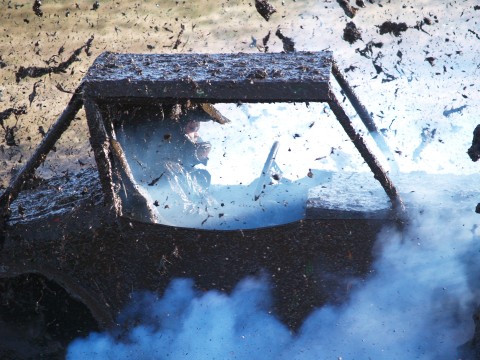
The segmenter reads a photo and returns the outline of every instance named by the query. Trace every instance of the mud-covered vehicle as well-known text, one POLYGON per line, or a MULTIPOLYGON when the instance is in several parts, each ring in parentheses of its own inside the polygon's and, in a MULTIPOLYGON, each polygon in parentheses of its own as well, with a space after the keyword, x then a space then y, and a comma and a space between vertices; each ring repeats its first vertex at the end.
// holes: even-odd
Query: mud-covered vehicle
POLYGON ((117 313, 129 302, 134 291, 149 290, 160 293, 174 277, 192 277, 198 289, 216 289, 229 292, 241 278, 263 274, 269 277, 275 301, 273 311, 294 330, 313 308, 343 298, 349 291, 348 279, 364 276, 369 269, 372 245, 379 230, 386 222, 399 223, 403 215, 403 204, 389 177, 352 123, 336 96, 332 83, 336 81, 387 158, 393 158, 370 117, 342 76, 329 52, 299 52, 295 53, 146 55, 104 53, 94 62, 65 110, 47 134, 35 153, 0 197, 2 215, 0 249, 0 319, 4 356, 30 357, 34 354, 61 354, 68 342, 93 330, 115 326, 117 313), (86 113, 97 168, 46 180, 33 179, 33 174, 82 105, 86 113), (321 155, 333 150, 335 139, 320 123, 326 113, 337 120, 359 157, 368 167, 365 173, 340 172, 319 165, 328 161, 321 155))

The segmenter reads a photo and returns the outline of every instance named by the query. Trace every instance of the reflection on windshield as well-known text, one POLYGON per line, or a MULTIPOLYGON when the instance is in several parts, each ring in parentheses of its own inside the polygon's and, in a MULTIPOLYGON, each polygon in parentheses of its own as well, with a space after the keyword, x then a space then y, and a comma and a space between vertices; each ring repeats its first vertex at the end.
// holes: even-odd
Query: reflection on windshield
POLYGON ((309 193, 318 193, 318 187, 331 179, 331 170, 347 170, 360 167, 362 162, 351 148, 351 144, 328 117, 324 104, 278 104, 218 104, 214 106, 222 117, 222 121, 214 114, 206 112, 204 107, 190 104, 184 105, 161 105, 130 109, 124 112, 114 121, 116 136, 125 154, 135 184, 151 206, 156 222, 169 225, 211 229, 241 229, 271 226, 299 220, 305 217, 305 210, 309 193))

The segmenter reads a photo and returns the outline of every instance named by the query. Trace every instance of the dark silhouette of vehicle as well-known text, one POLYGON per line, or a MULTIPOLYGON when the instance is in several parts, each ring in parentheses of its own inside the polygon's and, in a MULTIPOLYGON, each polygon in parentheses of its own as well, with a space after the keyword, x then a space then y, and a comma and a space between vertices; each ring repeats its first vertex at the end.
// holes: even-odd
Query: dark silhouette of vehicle
MULTIPOLYGON (((297 52, 296 53, 147 55, 104 53, 95 60, 65 110, 47 134, 35 153, 2 194, 0 200, 2 215, 0 246, 0 323, 12 338, 37 339, 36 348, 19 350, 20 357, 33 353, 61 354, 68 341, 96 329, 115 327, 117 314, 129 301, 133 292, 140 290, 162 292, 171 279, 178 277, 194 278, 197 288, 229 291, 245 276, 268 275, 275 300, 273 311, 294 330, 313 308, 348 296, 349 279, 366 276, 372 259, 371 251, 376 234, 387 223, 402 223, 403 204, 392 182, 349 119, 334 93, 331 82, 337 81, 383 152, 389 151, 369 115, 346 82, 329 52, 297 52), (225 123, 225 117, 212 106, 221 103, 244 104, 267 103, 319 103, 327 104, 387 195, 390 205, 380 206, 367 192, 357 198, 360 207, 327 207, 321 196, 307 198, 301 218, 291 222, 233 228, 203 228, 201 220, 198 226, 187 227, 158 219, 158 205, 142 191, 141 180, 135 176, 135 151, 141 152, 142 144, 121 142, 125 127, 139 126, 163 106, 189 105, 208 113, 214 122, 225 123), (42 181, 31 181, 34 172, 82 106, 85 108, 97 168, 42 181)), ((271 149, 264 165, 258 161, 258 179, 251 184, 236 186, 239 192, 252 189, 248 201, 255 203, 262 201, 263 191, 275 179, 274 166, 279 143, 270 143, 271 149)), ((373 178, 371 173, 350 180, 352 194, 361 187, 360 181, 373 178)), ((312 171, 304 180, 319 178, 319 173, 312 171)), ((153 174, 146 184, 156 184, 153 174)), ((162 121, 175 121, 165 115, 162 121)), ((337 181, 348 183, 347 176, 337 181)), ((217 212, 215 218, 221 218, 224 214, 217 212)), ((169 140, 163 132, 160 139, 169 140)), ((262 217, 260 212, 251 218, 262 217)))

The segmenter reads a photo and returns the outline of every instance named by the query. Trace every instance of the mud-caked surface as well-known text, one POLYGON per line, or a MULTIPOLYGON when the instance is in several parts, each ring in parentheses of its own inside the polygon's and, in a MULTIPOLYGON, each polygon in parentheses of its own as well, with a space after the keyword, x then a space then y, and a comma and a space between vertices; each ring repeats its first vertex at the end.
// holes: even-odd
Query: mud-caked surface
MULTIPOLYGON (((189 229, 137 222, 126 218, 115 218, 109 208, 83 194, 83 199, 71 200, 75 192, 65 185, 66 202, 64 210, 38 216, 29 215, 10 222, 1 258, 3 276, 21 273, 38 272, 59 283, 76 296, 88 307, 102 326, 112 326, 118 313, 129 302, 133 291, 150 290, 161 294, 172 279, 180 277, 193 278, 198 288, 204 290, 215 289, 228 292, 241 280, 248 276, 268 276, 275 300, 271 310, 294 330, 312 310, 328 302, 338 303, 346 300, 357 279, 368 278, 370 266, 373 260, 372 249, 377 234, 388 221, 377 219, 349 219, 305 220, 276 227, 251 230, 221 231, 189 229)), ((74 179, 89 189, 95 189, 95 179, 86 172, 74 179)), ((36 194, 30 193, 31 199, 36 199, 36 194)), ((43 187, 37 191, 45 191, 43 187)))
POLYGON ((98 329, 98 325, 85 305, 71 297, 62 287, 40 275, 32 274, 28 274, 16 277, 0 279, 0 358, 5 360, 38 359, 64 359, 66 348, 71 341, 80 336, 86 336, 90 331, 98 329))
POLYGON ((10 211, 9 220, 11 224, 24 223, 45 218, 49 218, 57 216, 68 216, 68 213, 82 205, 86 202, 92 205, 102 203, 103 197, 99 182, 97 169, 89 168, 75 174, 66 173, 60 176, 54 177, 48 180, 37 177, 32 178, 25 183, 16 201, 12 203, 10 211))

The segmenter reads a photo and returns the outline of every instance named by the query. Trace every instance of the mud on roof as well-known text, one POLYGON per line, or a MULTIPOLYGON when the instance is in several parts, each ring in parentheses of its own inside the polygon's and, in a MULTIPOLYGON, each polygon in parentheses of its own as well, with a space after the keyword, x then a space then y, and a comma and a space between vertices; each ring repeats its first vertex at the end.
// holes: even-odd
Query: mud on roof
POLYGON ((98 57, 87 73, 83 83, 85 96, 103 100, 128 97, 132 98, 183 99, 218 101, 294 101, 298 100, 309 101, 325 101, 328 97, 332 58, 332 53, 328 51, 314 52, 240 54, 125 54, 105 53, 98 57), (252 76, 252 74, 262 74, 262 76, 252 76))

